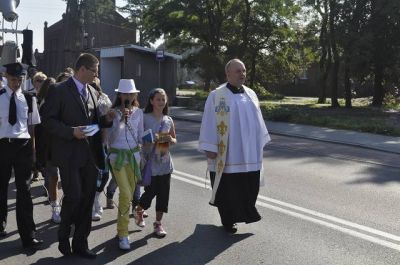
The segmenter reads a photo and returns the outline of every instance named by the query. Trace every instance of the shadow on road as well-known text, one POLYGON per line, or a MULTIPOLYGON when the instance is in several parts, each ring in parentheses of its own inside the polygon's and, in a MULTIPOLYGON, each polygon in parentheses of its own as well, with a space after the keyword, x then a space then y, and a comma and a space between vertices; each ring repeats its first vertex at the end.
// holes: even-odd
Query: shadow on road
POLYGON ((374 167, 370 167, 365 170, 366 171, 359 172, 361 177, 348 183, 349 184, 353 185, 366 184, 373 183, 379 185, 384 185, 392 183, 400 182, 400 173, 399 175, 400 170, 399 168, 380 166, 376 166, 374 167))
MULTIPOLYGON (((253 235, 249 233, 243 234, 236 234, 232 235, 228 234, 221 228, 211 225, 198 224, 193 234, 181 242, 173 242, 146 255, 130 263, 135 265, 142 264, 155 264, 159 265, 168 264, 207 264, 220 254, 233 245, 253 235)), ((134 249, 139 248, 146 245, 146 242, 149 236, 134 243, 134 249)))
MULTIPOLYGON (((250 233, 229 235, 222 228, 211 225, 206 225, 198 224, 193 234, 181 242, 174 242, 151 252, 129 263, 133 265, 146 264, 160 265, 183 264, 189 264, 194 265, 199 264, 206 264, 210 262, 216 257, 235 244, 253 235, 250 233)), ((146 246, 149 239, 154 237, 153 234, 149 234, 143 238, 132 243, 131 244, 133 250, 130 252, 123 252, 115 247, 116 239, 114 238, 104 242, 92 249, 99 254, 96 259, 96 264, 100 264, 113 263, 116 259, 122 255, 133 253, 138 249, 146 246)), ((40 259, 34 264, 49 265, 56 264, 60 265, 77 263, 78 264, 95 264, 90 260, 86 260, 76 256, 64 257, 57 258, 47 257, 40 259)))

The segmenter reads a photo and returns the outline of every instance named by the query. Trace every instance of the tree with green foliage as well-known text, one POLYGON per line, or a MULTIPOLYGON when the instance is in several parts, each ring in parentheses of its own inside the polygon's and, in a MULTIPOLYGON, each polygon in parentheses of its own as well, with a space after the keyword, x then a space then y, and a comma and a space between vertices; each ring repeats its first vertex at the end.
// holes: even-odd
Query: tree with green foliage
POLYGON ((338 35, 337 31, 340 9, 340 4, 338 0, 306 0, 304 5, 311 6, 320 16, 320 30, 319 34, 320 54, 320 58, 319 62, 320 68, 320 81, 321 93, 318 100, 319 103, 326 103, 326 90, 328 86, 328 82, 330 83, 331 93, 331 107, 339 107, 338 96, 337 89, 338 91, 338 83, 339 69, 341 57, 339 52, 338 41, 338 35), (328 77, 331 73, 331 78, 328 77))
POLYGON ((372 49, 371 67, 374 74, 374 92, 372 105, 381 108, 386 91, 385 88, 391 80, 389 75, 390 69, 395 67, 399 64, 400 42, 399 36, 400 30, 400 2, 393 0, 370 0, 370 6, 371 10, 369 28, 372 39, 373 48, 372 49))
POLYGON ((299 62, 298 57, 308 53, 298 46, 293 48, 290 44, 298 42, 296 33, 292 26, 296 15, 300 8, 294 1, 286 0, 276 0, 272 1, 260 0, 256 1, 236 0, 204 0, 200 1, 188 0, 184 1, 172 0, 154 0, 142 9, 142 19, 144 27, 149 36, 156 39, 163 36, 166 41, 165 45, 169 50, 182 52, 189 50, 193 51, 182 61, 186 66, 199 69, 199 74, 205 81, 206 90, 210 88, 211 82, 222 82, 224 78, 224 63, 229 59, 236 57, 241 58, 248 66, 249 81, 251 85, 262 82, 266 73, 263 68, 257 67, 261 61, 274 58, 273 54, 277 54, 279 58, 280 75, 293 77, 304 62, 299 62))
POLYGON ((339 77, 338 73, 340 60, 344 62, 344 75, 346 107, 351 107, 351 79, 365 80, 372 77, 374 87, 373 106, 381 107, 388 86, 399 81, 397 71, 393 71, 399 63, 400 41, 398 37, 400 22, 400 2, 393 0, 309 0, 305 0, 305 4, 314 8, 320 15, 320 45, 321 95, 318 102, 324 102, 328 75, 332 74, 331 82, 333 107, 338 105, 335 99, 339 77), (333 70, 331 68, 333 62, 333 70))
POLYGON ((154 2, 150 0, 126 0, 127 4, 122 7, 118 10, 124 13, 128 13, 131 20, 136 26, 139 36, 138 45, 146 47, 150 47, 150 44, 156 40, 155 37, 148 33, 147 29, 144 24, 144 13, 148 8, 151 2, 154 2))
POLYGON ((365 34, 368 17, 368 7, 367 2, 370 0, 347 0, 349 1, 344 1, 341 14, 341 19, 339 27, 339 41, 343 51, 344 73, 345 106, 350 109, 352 106, 351 100, 352 98, 351 79, 357 79, 359 80, 365 77, 367 71, 365 66, 368 65, 369 58, 367 53, 364 52, 370 50, 370 44, 369 37, 365 34))

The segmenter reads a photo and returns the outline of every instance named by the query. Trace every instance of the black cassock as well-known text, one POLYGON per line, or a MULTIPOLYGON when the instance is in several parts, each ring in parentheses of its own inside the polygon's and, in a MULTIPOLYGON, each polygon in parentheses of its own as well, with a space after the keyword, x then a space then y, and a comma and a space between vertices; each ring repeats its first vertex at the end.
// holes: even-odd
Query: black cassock
MULTIPOLYGON (((259 191, 260 181, 260 171, 254 171, 252 172, 226 173, 222 174, 216 195, 214 204, 218 209, 221 219, 222 224, 228 226, 241 222, 250 223, 259 221, 261 217, 255 206, 259 191)), ((215 172, 210 172, 211 185, 213 186, 215 177, 215 172)))

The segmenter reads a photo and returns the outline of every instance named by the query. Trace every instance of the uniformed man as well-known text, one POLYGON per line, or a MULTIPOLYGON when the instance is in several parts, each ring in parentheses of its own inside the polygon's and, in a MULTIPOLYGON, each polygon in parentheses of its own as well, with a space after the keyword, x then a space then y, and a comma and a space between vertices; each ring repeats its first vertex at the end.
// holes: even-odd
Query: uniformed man
POLYGON ((6 237, 7 209, 7 194, 9 182, 13 169, 15 178, 15 183, 17 191, 16 204, 16 213, 17 225, 23 247, 29 247, 36 248, 44 242, 35 238, 35 224, 33 218, 33 207, 30 189, 30 182, 34 151, 30 133, 29 134, 28 127, 32 127, 36 124, 40 123, 40 119, 36 104, 29 95, 22 93, 21 86, 23 79, 24 71, 23 66, 19 63, 13 63, 5 65, 5 76, 7 80, 7 85, 0 90, 0 195, 0 237, 6 237))

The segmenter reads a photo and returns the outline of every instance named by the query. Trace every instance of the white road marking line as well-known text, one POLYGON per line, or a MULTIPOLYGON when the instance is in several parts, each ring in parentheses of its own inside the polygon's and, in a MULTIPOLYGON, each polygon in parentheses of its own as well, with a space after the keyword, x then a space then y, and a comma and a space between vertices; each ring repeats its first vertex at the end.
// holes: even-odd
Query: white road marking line
POLYGON ((173 173, 176 173, 182 176, 197 180, 204 183, 205 181, 208 184, 210 184, 210 180, 208 179, 203 178, 196 176, 183 172, 175 170, 174 171, 173 173))
MULTIPOLYGON (((399 236, 361 225, 342 219, 321 213, 288 203, 274 199, 259 195, 257 205, 289 215, 295 217, 315 223, 319 224, 350 235, 393 249, 400 251, 400 245, 386 240, 369 235, 338 225, 339 224, 360 230, 392 240, 396 241, 400 241, 400 237, 399 236), (269 203, 277 204, 281 206, 305 213, 305 214, 293 211, 270 204, 269 203), (314 216, 326 220, 321 220, 313 217, 314 216), (336 224, 330 223, 327 221, 338 223, 336 224), (304 214, 313 215, 311 217, 304 214)), ((204 179, 190 174, 175 170, 174 172, 173 178, 199 187, 204 188, 204 179), (182 175, 178 177, 176 174, 182 175)))
POLYGON ((396 250, 400 252, 400 245, 369 235, 347 228, 321 220, 295 212, 275 206, 262 202, 257 201, 257 205, 289 215, 295 217, 315 223, 341 232, 352 236, 357 237, 376 244, 396 250))
POLYGON ((325 214, 312 210, 311 210, 298 206, 288 203, 283 202, 278 200, 259 195, 258 198, 264 200, 268 202, 270 202, 283 206, 315 216, 337 223, 345 225, 351 227, 373 234, 390 239, 395 241, 399 241, 400 243, 400 237, 386 232, 375 229, 362 225, 355 223, 339 218, 325 214))
MULTIPOLYGON (((312 210, 307 209, 293 204, 288 203, 275 199, 259 195, 258 198, 262 200, 276 204, 299 211, 305 213, 312 215, 331 221, 361 230, 369 233, 388 238, 389 239, 400 242, 400 236, 398 236, 385 232, 375 229, 358 224, 339 218, 325 214, 312 210)), ((179 171, 175 171, 177 174, 197 180, 204 182, 204 179, 190 174, 179 171)), ((209 184, 209 181, 206 182, 209 184)))
POLYGON ((172 178, 183 181, 184 182, 194 185, 199 187, 204 188, 204 184, 198 183, 200 182, 193 181, 183 177, 178 176, 173 174, 172 177, 172 178))

